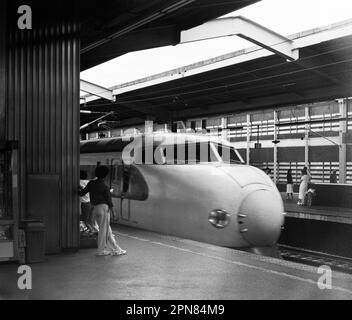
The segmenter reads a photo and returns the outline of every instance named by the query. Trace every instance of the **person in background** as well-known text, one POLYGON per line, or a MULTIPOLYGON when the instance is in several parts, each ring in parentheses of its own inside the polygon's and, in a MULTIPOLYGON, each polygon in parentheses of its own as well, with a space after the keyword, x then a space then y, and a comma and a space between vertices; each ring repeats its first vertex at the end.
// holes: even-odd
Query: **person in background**
POLYGON ((288 169, 287 174, 287 180, 286 197, 287 201, 290 197, 291 196, 292 201, 293 199, 293 185, 292 172, 291 174, 292 170, 290 169, 288 169))
POLYGON ((307 167, 304 167, 301 171, 301 177, 299 191, 299 195, 298 197, 299 199, 297 204, 300 205, 304 205, 305 194, 306 194, 308 188, 309 178, 307 167))
POLYGON ((330 176, 330 183, 337 183, 337 177, 336 170, 333 170, 333 171, 330 176))
POLYGON ((126 250, 120 248, 115 239, 110 226, 110 213, 113 209, 111 194, 108 186, 103 182, 109 173, 109 168, 105 166, 98 166, 95 171, 96 178, 98 179, 89 181, 89 182, 84 189, 80 188, 79 192, 80 196, 83 196, 89 192, 91 203, 93 206, 93 213, 98 223, 99 228, 98 239, 98 250, 97 255, 103 256, 110 255, 121 255, 126 254, 126 250))
POLYGON ((271 179, 271 169, 268 167, 267 166, 264 170, 264 171, 271 179))
MULTIPOLYGON (((80 215, 80 226, 81 232, 86 232, 88 233, 90 231, 87 224, 88 224, 88 218, 87 216, 89 215, 88 210, 89 204, 90 206, 89 194, 86 195, 80 198, 80 210, 81 208, 80 215)), ((88 184, 89 180, 87 180, 87 175, 86 171, 81 170, 80 173, 80 187, 83 188, 88 184)), ((91 209, 92 211, 92 206, 91 209)))
MULTIPOLYGON (((93 214, 93 207, 90 202, 90 198, 88 193, 80 198, 81 206, 81 219, 83 223, 83 229, 84 227, 86 228, 82 231, 87 231, 94 234, 94 233, 98 233, 98 227, 93 214)), ((89 182, 87 178, 88 176, 86 171, 82 170, 80 172, 80 186, 83 190, 89 182)))

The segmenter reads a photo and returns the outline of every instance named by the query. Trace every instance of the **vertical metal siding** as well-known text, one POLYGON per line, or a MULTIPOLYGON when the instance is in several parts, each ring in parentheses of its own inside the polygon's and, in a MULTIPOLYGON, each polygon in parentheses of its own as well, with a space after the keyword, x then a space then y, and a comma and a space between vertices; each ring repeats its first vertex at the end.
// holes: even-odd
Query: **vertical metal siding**
POLYGON ((79 181, 79 48, 78 22, 67 22, 54 25, 41 26, 36 29, 23 31, 16 29, 10 30, 8 40, 7 79, 7 114, 6 118, 7 126, 7 139, 19 140, 19 157, 20 161, 19 174, 20 212, 22 217, 26 216, 26 178, 28 174, 58 174, 61 179, 61 205, 59 209, 61 222, 61 248, 76 248, 79 244, 79 198, 77 194, 77 188, 79 181))
POLYGON ((6 76, 6 52, 5 48, 6 40, 6 7, 5 9, 6 2, 1 1, 0 4, 0 140, 5 140, 5 99, 6 93, 5 86, 6 80, 5 82, 6 76))

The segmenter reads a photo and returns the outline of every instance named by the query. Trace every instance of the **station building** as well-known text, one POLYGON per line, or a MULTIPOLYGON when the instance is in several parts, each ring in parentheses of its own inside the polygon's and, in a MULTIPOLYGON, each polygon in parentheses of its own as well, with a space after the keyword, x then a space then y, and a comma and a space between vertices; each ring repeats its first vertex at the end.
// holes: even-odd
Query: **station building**
MULTIPOLYGON (((252 0, 215 1, 209 0, 65 1, 5 1, 0 1, 0 263, 0 287, 0 298, 21 299, 98 299, 209 299, 318 298, 331 299, 352 297, 350 274, 334 272, 332 290, 323 290, 318 286, 320 273, 315 266, 326 265, 352 273, 352 196, 351 108, 352 98, 352 19, 287 36, 279 34, 243 17, 217 18, 256 2, 252 0), (234 192, 219 181, 211 187, 218 192, 214 201, 214 192, 198 193, 196 187, 190 190, 173 185, 172 196, 178 191, 192 199, 195 210, 181 197, 172 198, 173 212, 165 201, 162 213, 169 214, 165 225, 181 236, 151 232, 125 225, 114 230, 124 246, 128 247, 129 255, 123 257, 94 257, 93 249, 81 250, 79 186, 80 160, 80 141, 123 136, 132 129, 141 132, 194 132, 226 139, 235 146, 246 163, 262 169, 271 168, 270 178, 254 168, 243 167, 225 181, 235 184, 234 192), (80 72, 128 52, 234 35, 249 39, 255 46, 110 88, 80 80, 80 72), (306 165, 318 194, 314 208, 298 207, 294 201, 284 203, 270 179, 274 181, 283 197, 287 169, 292 169, 296 193, 299 184, 300 170, 306 165), (252 244, 253 239, 263 241, 277 235, 282 257, 303 258, 294 263, 271 257, 251 254, 205 241, 199 242, 182 236, 182 232, 207 238, 211 234, 213 242, 252 244), (31 265, 35 281, 32 292, 19 289, 17 263, 31 265), (231 213, 232 229, 225 229, 230 235, 215 233, 231 221, 227 212, 210 206, 230 198, 231 209, 243 203, 248 211, 231 213), (241 199, 240 179, 245 186, 250 185, 248 196, 257 193, 261 202, 241 199), (248 183, 240 170, 257 176, 248 183), (336 169, 338 183, 330 183, 330 175, 336 169), (270 204, 263 195, 270 191, 270 204), (260 185, 266 189, 250 189, 254 185, 260 185), (104 114, 104 121, 99 121, 99 115, 104 114)), ((139 222, 130 219, 130 198, 119 197, 121 218, 131 224, 139 222)), ((140 219, 159 227, 159 219, 146 219, 146 204, 139 203, 140 219)), ((159 197, 148 209, 152 214, 160 208, 159 197)), ((152 175, 154 186, 161 182, 152 175)), ((162 186, 170 187, 167 179, 162 186)))
POLYGON ((121 3, 107 0, 102 7, 95 2, 48 3, 31 1, 23 9, 21 1, 2 1, 0 7, 0 228, 7 233, 0 241, 0 260, 20 261, 23 257, 23 231, 31 221, 43 221, 46 231, 45 250, 47 254, 78 250, 80 245, 78 185, 80 166, 80 140, 123 136, 125 131, 134 128, 142 132, 147 120, 153 131, 200 132, 228 139, 237 149, 246 163, 263 169, 270 168, 273 181, 283 191, 287 169, 292 169, 297 192, 301 168, 308 166, 313 183, 329 194, 329 178, 332 171, 337 171, 339 200, 342 207, 351 208, 352 162, 351 138, 352 66, 351 62, 352 19, 287 36, 282 36, 243 17, 213 19, 257 1, 233 1, 228 3, 199 0, 162 1, 121 3), (106 61, 131 51, 201 40, 228 35, 237 35, 255 42, 255 46, 110 88, 103 88, 80 79, 80 72, 106 61), (30 9, 33 19, 27 29, 18 24, 24 9, 30 9), (97 111, 108 114, 106 121, 87 126, 96 118, 97 111), (90 94, 81 96, 80 89, 90 94))
POLYGON ((79 198, 77 194, 79 182, 80 102, 80 72, 127 52, 178 43, 181 30, 192 28, 204 22, 238 9, 255 1, 243 2, 235 1, 229 5, 217 4, 213 10, 208 10, 211 1, 142 1, 124 2, 107 0, 99 3, 95 1, 61 1, 57 2, 31 1, 24 2, 20 1, 2 1, 0 5, 0 157, 1 164, 0 185, 0 224, 2 229, 10 230, 6 241, 0 243, 1 260, 19 260, 19 231, 28 220, 39 219, 45 223, 46 233, 46 253, 57 253, 67 250, 78 250, 80 241, 79 228, 79 198), (192 9, 195 4, 198 10, 192 9))

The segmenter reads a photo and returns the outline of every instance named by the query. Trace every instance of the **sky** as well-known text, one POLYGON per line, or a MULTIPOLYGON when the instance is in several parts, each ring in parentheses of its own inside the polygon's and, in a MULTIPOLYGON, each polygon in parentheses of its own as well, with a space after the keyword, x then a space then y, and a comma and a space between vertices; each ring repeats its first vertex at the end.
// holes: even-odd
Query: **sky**
MULTIPOLYGON (((158 48, 129 53, 82 72, 81 79, 95 83, 105 87, 109 87, 180 67, 252 46, 254 44, 235 36, 221 38, 158 48)), ((222 17, 232 17, 240 15, 252 20, 285 36, 352 18, 352 0, 262 0, 260 2, 224 16, 222 17)))

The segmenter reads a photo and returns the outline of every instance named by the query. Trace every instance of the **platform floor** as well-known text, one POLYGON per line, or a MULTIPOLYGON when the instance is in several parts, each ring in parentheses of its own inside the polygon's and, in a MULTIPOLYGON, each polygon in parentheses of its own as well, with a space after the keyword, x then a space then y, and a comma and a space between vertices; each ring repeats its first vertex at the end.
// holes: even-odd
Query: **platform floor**
POLYGON ((301 206, 297 205, 298 199, 298 194, 294 192, 294 198, 292 201, 291 199, 287 200, 286 197, 286 193, 281 192, 282 200, 283 198, 285 210, 288 216, 292 217, 301 218, 320 220, 342 223, 352 224, 352 209, 348 208, 337 207, 317 206, 313 205, 312 207, 301 206))
POLYGON ((128 250, 128 255, 116 257, 111 256, 103 257, 95 256, 95 249, 82 249, 76 253, 47 256, 45 262, 32 265, 33 281, 31 290, 22 291, 17 288, 17 264, 0 265, 0 299, 131 299, 135 300, 152 299, 185 299, 189 300, 198 299, 202 300, 241 299, 352 299, 352 276, 333 271, 332 288, 323 290, 318 288, 317 281, 321 275, 317 273, 317 268, 272 258, 264 257, 244 252, 197 242, 120 226, 114 229, 121 247, 128 250))

